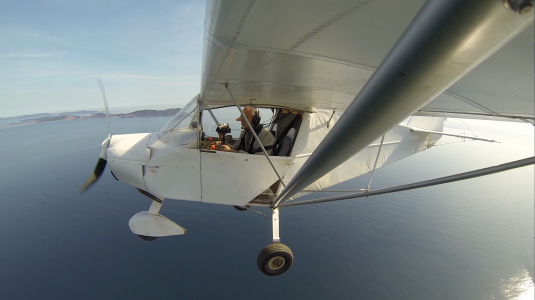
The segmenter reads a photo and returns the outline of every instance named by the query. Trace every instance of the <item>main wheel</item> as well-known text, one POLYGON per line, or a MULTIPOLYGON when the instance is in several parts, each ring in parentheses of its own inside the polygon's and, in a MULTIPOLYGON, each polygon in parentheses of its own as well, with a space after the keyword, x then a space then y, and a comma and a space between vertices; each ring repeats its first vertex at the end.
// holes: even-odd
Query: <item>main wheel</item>
POLYGON ((138 235, 142 240, 149 241, 153 241, 157 239, 159 237, 148 236, 142 235, 138 235))
POLYGON ((286 246, 282 244, 278 243, 273 243, 264 248, 259 254, 257 259, 257 263, 258 267, 263 274, 270 276, 277 276, 282 274, 286 272, 291 266, 293 262, 293 254, 291 250, 286 246))

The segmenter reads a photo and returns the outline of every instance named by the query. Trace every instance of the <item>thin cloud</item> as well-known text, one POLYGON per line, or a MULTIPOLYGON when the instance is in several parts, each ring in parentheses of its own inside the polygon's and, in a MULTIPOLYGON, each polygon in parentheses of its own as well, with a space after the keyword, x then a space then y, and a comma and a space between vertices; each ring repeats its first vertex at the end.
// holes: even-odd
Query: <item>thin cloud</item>
MULTIPOLYGON (((177 83, 191 83, 192 80, 200 80, 200 77, 198 78, 194 76, 157 76, 137 74, 102 74, 104 75, 91 76, 91 78, 99 77, 103 78, 114 79, 130 79, 153 80, 159 80, 174 81, 177 83)), ((85 78, 90 78, 89 76, 85 78)))
POLYGON ((49 52, 47 53, 12 53, 0 54, 0 58, 18 58, 16 57, 25 58, 44 58, 56 56, 60 56, 71 55, 71 53, 67 52, 49 52))
POLYGON ((29 27, 23 27, 15 25, 7 26, 0 27, 0 37, 4 37, 0 39, 0 43, 6 46, 10 46, 15 45, 20 46, 29 43, 38 43, 56 45, 67 45, 73 41, 63 37, 61 37, 55 34, 50 34, 43 30, 29 27))

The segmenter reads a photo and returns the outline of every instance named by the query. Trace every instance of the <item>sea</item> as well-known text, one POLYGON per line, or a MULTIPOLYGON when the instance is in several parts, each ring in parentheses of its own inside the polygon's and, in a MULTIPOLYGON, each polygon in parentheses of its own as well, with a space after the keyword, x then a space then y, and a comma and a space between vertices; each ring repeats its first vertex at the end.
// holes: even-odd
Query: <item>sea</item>
MULTIPOLYGON (((128 221, 135 214, 149 209, 150 200, 126 184, 115 181, 107 168, 100 180, 82 195, 77 189, 91 173, 98 158, 100 145, 106 134, 104 119, 53 122, 0 129, 0 299, 412 299, 534 299, 534 166, 459 182, 380 196, 280 209, 280 241, 290 247, 294 255, 294 263, 288 272, 278 277, 269 277, 260 273, 256 265, 257 254, 271 242, 271 221, 248 211, 238 211, 230 206, 183 201, 165 200, 160 213, 187 229, 186 235, 144 241, 130 231, 128 221)), ((443 137, 435 147, 377 170, 374 175, 371 190, 425 180, 495 165, 534 155, 533 126, 498 122, 446 121, 446 131, 496 139, 502 143, 471 142, 452 137, 443 137)), ((158 131, 170 118, 110 119, 110 133, 115 134, 158 131)), ((338 189, 358 189, 367 187, 370 174, 366 174, 334 187, 338 189)), ((317 193, 302 198, 309 199, 327 196, 317 193)))

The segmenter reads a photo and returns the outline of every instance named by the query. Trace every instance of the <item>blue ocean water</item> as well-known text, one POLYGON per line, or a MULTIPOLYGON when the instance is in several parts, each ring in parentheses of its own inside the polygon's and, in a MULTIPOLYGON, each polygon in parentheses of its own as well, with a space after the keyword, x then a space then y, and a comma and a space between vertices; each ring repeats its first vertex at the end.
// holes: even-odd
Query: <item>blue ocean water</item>
MULTIPOLYGON (((260 250, 271 242, 271 221, 249 212, 239 212, 228 206, 166 200, 160 213, 173 220, 188 230, 186 235, 145 242, 130 232, 128 221, 135 213, 148 209, 151 201, 133 188, 114 180, 108 170, 90 191, 80 195, 77 190, 94 167, 105 132, 104 120, 77 120, 8 128, 0 130, 0 269, 0 299, 373 299, 533 299, 534 257, 534 170, 532 166, 481 178, 423 189, 361 199, 281 209, 281 239, 294 252, 295 261, 291 269, 280 277, 265 277, 256 268, 256 257, 260 250)), ((451 144, 460 141, 454 138, 443 138, 436 147, 378 170, 373 177, 372 189, 385 187, 438 177, 515 160, 533 155, 533 130, 495 123, 479 129, 475 123, 469 127, 487 131, 486 136, 501 140, 501 144, 474 142, 451 144)), ((112 134, 158 131, 169 118, 143 119, 111 119, 112 134)), ((369 180, 365 175, 338 186, 342 189, 364 188, 369 180)), ((451 123, 454 132, 462 129, 459 123, 451 123)))

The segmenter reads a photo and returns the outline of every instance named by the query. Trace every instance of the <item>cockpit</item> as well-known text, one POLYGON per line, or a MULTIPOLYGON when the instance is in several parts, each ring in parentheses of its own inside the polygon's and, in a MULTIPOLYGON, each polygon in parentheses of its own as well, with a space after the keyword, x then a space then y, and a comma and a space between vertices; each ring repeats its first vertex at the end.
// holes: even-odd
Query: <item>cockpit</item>
MULTIPOLYGON (((204 151, 216 151, 220 150, 221 145, 233 145, 241 133, 240 123, 236 121, 236 117, 240 116, 240 111, 234 106, 212 109, 207 105, 199 102, 196 96, 176 114, 158 133, 158 137, 162 142, 176 146, 204 151), (228 127, 224 126, 219 126, 228 124, 228 127)), ((272 151, 272 156, 290 156, 291 150, 297 136, 304 114, 302 111, 283 108, 264 108, 260 107, 261 124, 270 131, 276 140, 275 144, 272 151)))

